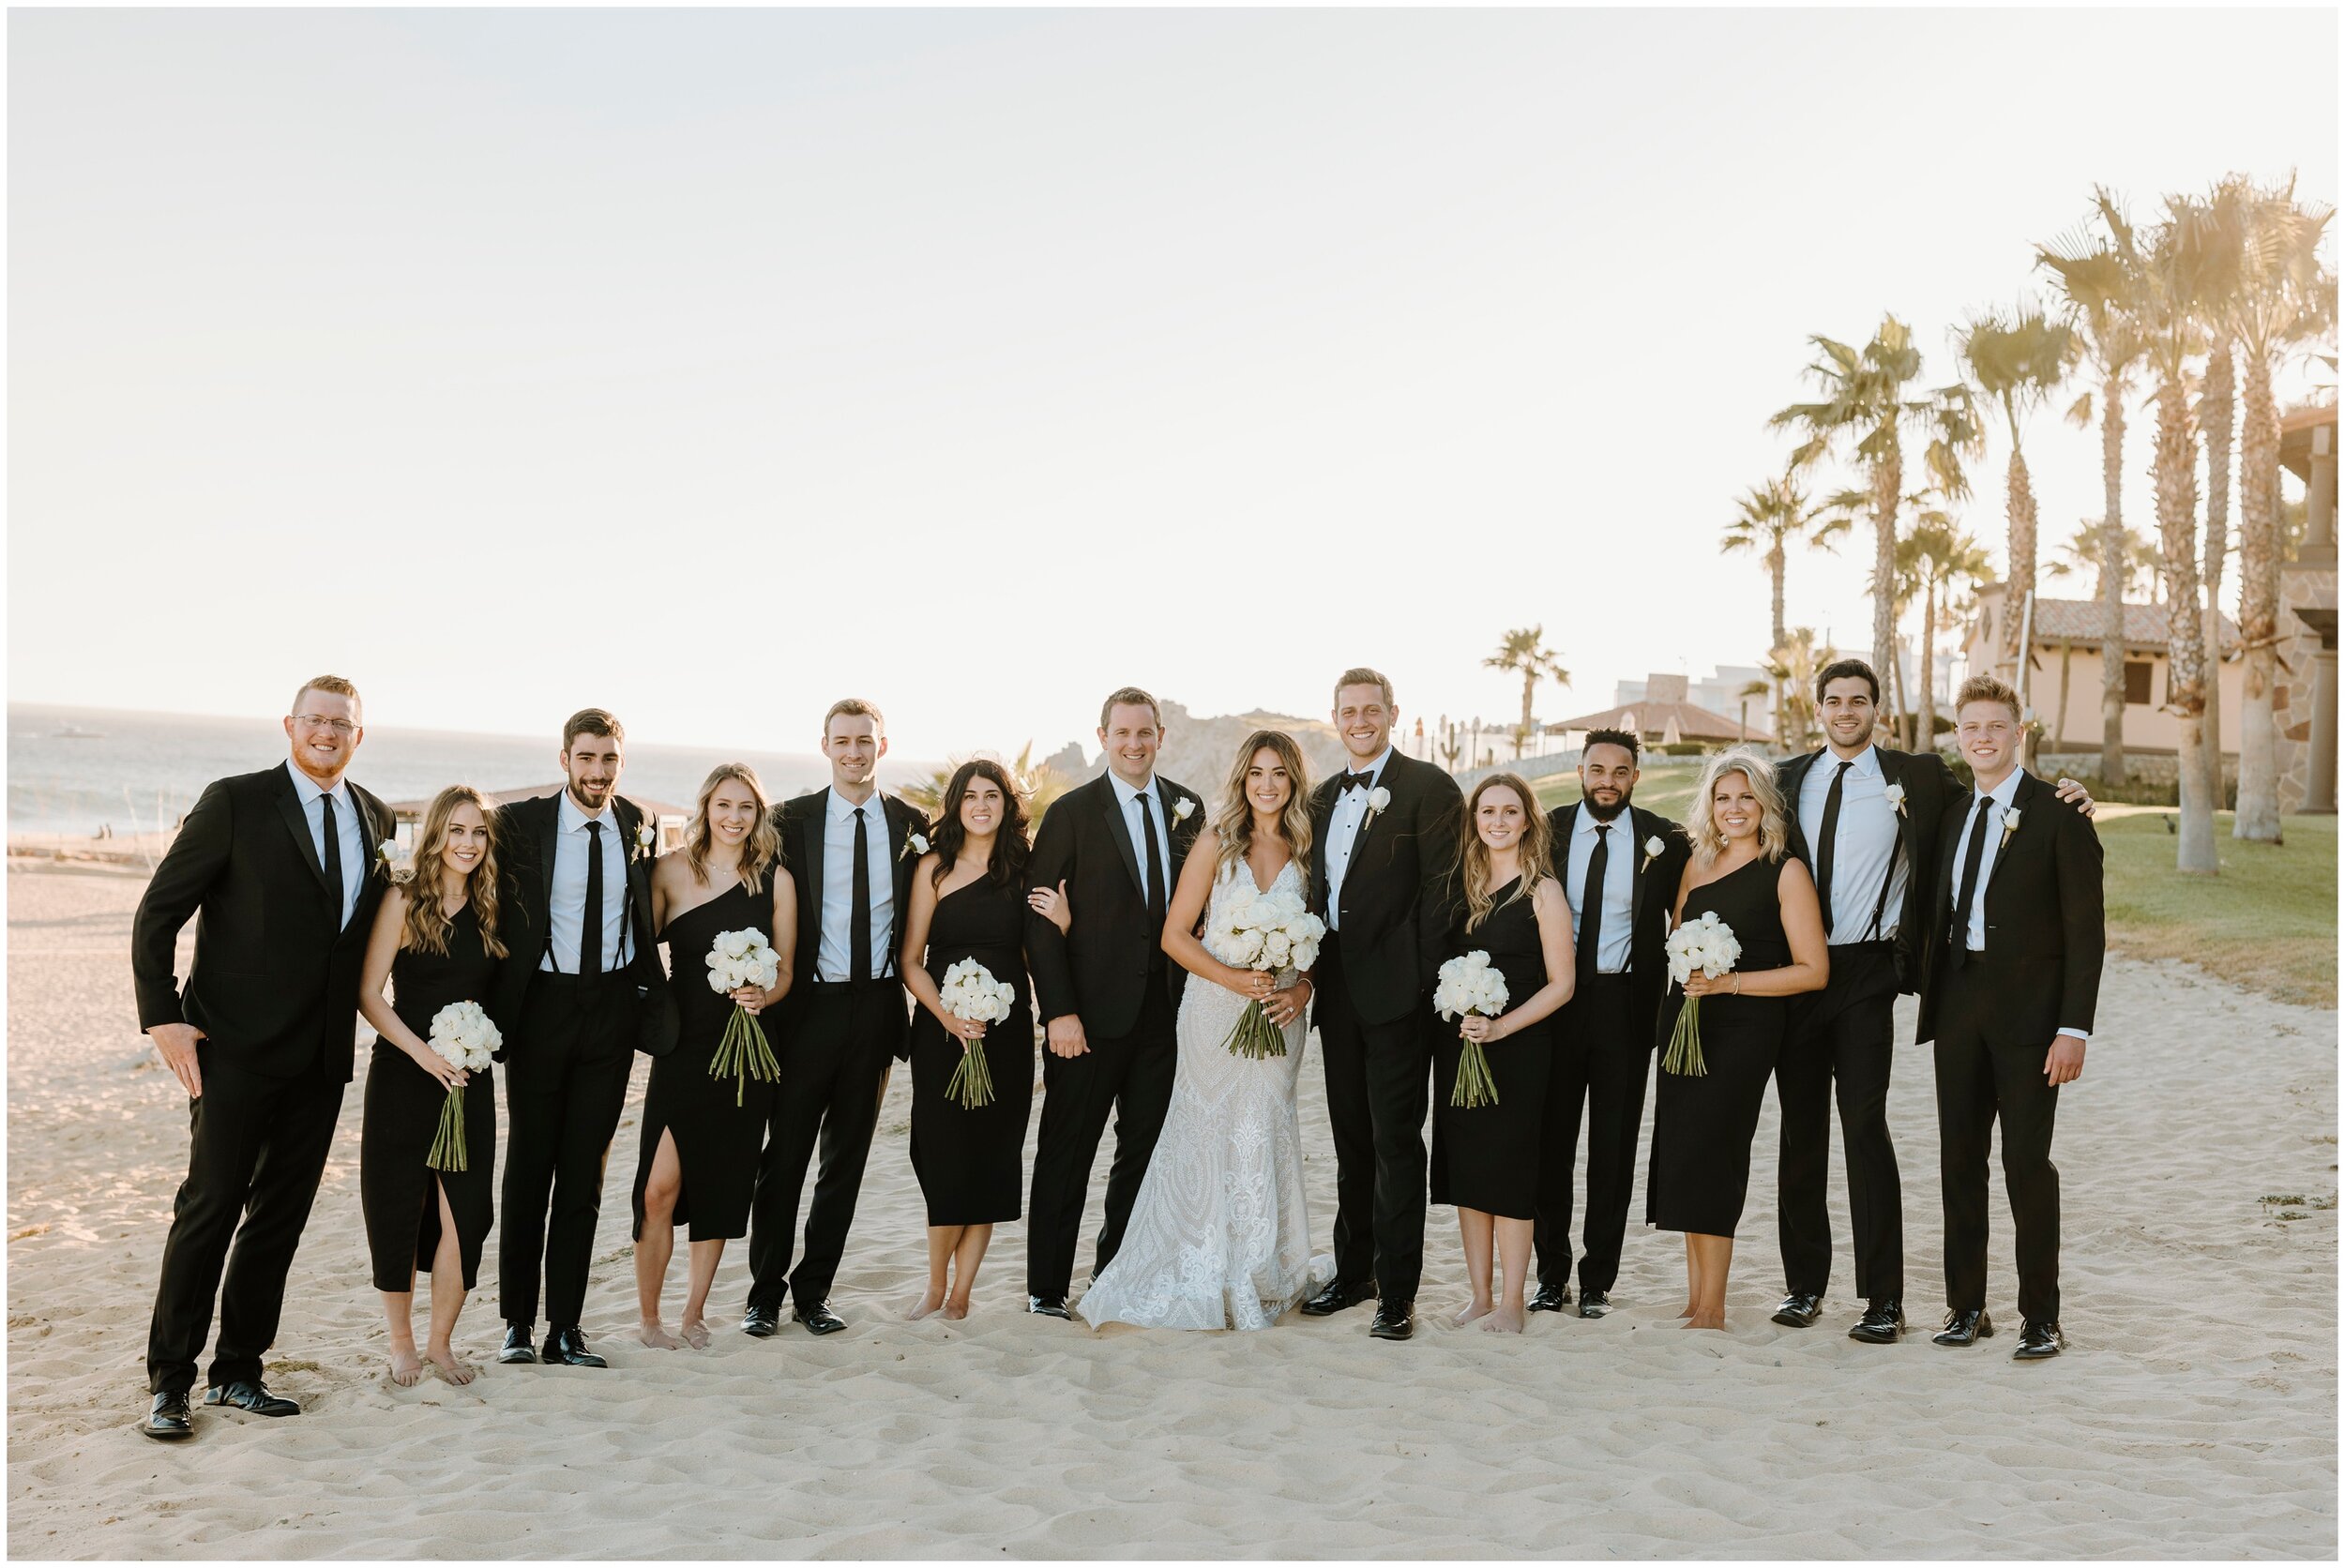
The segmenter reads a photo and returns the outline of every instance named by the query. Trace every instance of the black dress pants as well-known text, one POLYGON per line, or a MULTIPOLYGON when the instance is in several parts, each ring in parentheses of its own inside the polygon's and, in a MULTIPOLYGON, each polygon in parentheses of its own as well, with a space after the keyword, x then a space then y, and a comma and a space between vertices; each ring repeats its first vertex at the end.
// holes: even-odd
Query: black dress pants
POLYGON ((1946 1303, 1952 1311, 1986 1308, 1989 1222, 1988 1154, 2000 1121, 2003 1170, 2013 1221, 2019 1282, 2018 1304, 2022 1319, 2055 1322, 2059 1317, 2060 1199, 2058 1172, 2050 1158, 2058 1092, 2044 1077, 2048 1037, 2019 1037, 2007 1022, 2013 979, 2008 971, 1983 955, 1971 955, 1964 967, 1941 981, 1935 1056, 1945 1238, 1946 1303))
POLYGON ((749 1306, 779 1313, 786 1296, 806 1311, 827 1302, 844 1251, 894 1053, 904 1038, 907 1023, 905 990, 891 977, 858 983, 809 983, 794 1007, 778 1054, 780 1077, 759 1164, 751 1207, 749 1306), (808 1169, 819 1151, 820 1164, 795 1272, 791 1268, 798 1209, 808 1169))
POLYGON ((1832 1106, 1837 1098, 1849 1191, 1857 1295, 1867 1300, 1900 1300, 1904 1291, 1900 1178, 1885 1113, 1894 1052, 1894 1010, 1898 990, 1893 949, 1888 942, 1834 945, 1826 988, 1791 999, 1787 1034, 1776 1069, 1776 1092, 1781 1117, 1778 1146, 1778 1233, 1787 1291, 1823 1297, 1831 1273, 1832 1239, 1827 1207, 1832 1106))
POLYGON ((151 1393, 190 1393, 198 1358, 210 1333, 216 1295, 220 1323, 208 1380, 213 1387, 262 1378, 264 1355, 276 1337, 287 1277, 332 1144, 345 1084, 315 1071, 289 1080, 253 1076, 225 1065, 222 1050, 207 1042, 198 1045, 203 1095, 189 1102, 191 1135, 189 1174, 177 1191, 150 1329, 147 1363, 151 1393))
POLYGON ((1030 1295, 1051 1301, 1068 1295, 1093 1164, 1112 1110, 1115 1118, 1115 1145, 1093 1269, 1095 1280, 1115 1255, 1169 1108, 1177 1059, 1176 1015, 1160 974, 1153 973, 1131 1032, 1110 1039, 1087 1035, 1085 1054, 1067 1059, 1046 1050, 1043 1061, 1045 1093, 1029 1204, 1027 1289, 1030 1295))
POLYGON ((1338 1209, 1334 1229, 1337 1279, 1349 1283, 1373 1276, 1381 1298, 1393 1304, 1414 1302, 1421 1276, 1428 1197, 1428 1161, 1424 1133, 1430 1104, 1434 1048, 1435 1017, 1424 1002, 1399 1019, 1370 1023, 1357 1016, 1348 988, 1339 938, 1332 931, 1323 944, 1315 976, 1314 1023, 1320 1033, 1331 1128, 1338 1162, 1338 1209))
POLYGON ((623 974, 586 977, 541 972, 532 977, 515 1047, 507 1051, 505 1078, 508 1132, 500 1203, 499 1295, 501 1315, 507 1323, 530 1327, 537 1318, 541 1264, 546 1322, 554 1330, 579 1326, 593 1253, 605 1168, 631 1076, 639 1003, 633 984, 623 974))
POLYGON ((1535 1243, 1540 1286, 1561 1289, 1568 1284, 1573 1259, 1570 1230, 1574 1202, 1574 1164, 1584 1106, 1587 1128, 1587 1208, 1581 1229, 1581 1290, 1610 1293, 1616 1280, 1633 1186, 1642 1114, 1654 1061, 1655 1019, 1636 1017, 1637 986, 1628 974, 1592 974, 1557 1016, 1558 1048, 1549 1084, 1535 1243))

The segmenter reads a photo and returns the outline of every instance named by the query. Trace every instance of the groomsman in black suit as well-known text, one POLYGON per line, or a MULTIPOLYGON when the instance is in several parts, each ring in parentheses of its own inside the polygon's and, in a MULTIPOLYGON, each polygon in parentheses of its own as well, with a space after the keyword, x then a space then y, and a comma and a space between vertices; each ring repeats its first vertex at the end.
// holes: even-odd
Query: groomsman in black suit
POLYGON ((1165 956, 1162 941, 1171 893, 1204 821, 1200 796, 1154 772, 1164 732, 1157 702, 1147 692, 1127 686, 1104 701, 1098 732, 1109 771, 1061 796, 1042 818, 1027 869, 1036 890, 1066 885, 1072 927, 1065 933, 1037 912, 1027 918, 1028 960, 1047 1034, 1045 1094, 1031 1190, 1027 1281, 1029 1311, 1064 1319, 1091 1168, 1112 1109, 1116 1117, 1116 1142, 1092 1272, 1095 1279, 1115 1255, 1169 1107, 1176 1061, 1175 1022, 1186 972, 1165 956))
POLYGON ((1421 1276, 1428 1191, 1425 1138, 1436 1021, 1430 1001, 1449 932, 1463 802, 1459 787, 1443 769, 1399 753, 1388 739, 1398 716, 1391 683, 1376 671, 1356 667, 1338 677, 1331 716, 1348 755, 1348 766, 1312 792, 1313 884, 1328 927, 1313 978, 1338 1169, 1335 1279, 1302 1307, 1307 1316, 1328 1316, 1377 1295, 1373 1337, 1399 1340, 1412 1336, 1414 1298, 1421 1276))
POLYGON ((1586 736, 1580 773, 1582 798, 1550 813, 1552 852, 1572 912, 1578 973, 1572 999, 1559 1015, 1558 1051, 1549 1080, 1548 1117, 1535 1237, 1539 1271, 1530 1310, 1561 1311, 1570 1301, 1573 1165, 1584 1102, 1588 1127, 1587 1213, 1583 1222, 1579 1315, 1589 1319, 1607 1315, 1627 1220, 1642 1114, 1666 975, 1665 923, 1690 845, 1679 824, 1632 804, 1640 754, 1639 737, 1626 731, 1597 730, 1586 736))
POLYGON ((798 937, 778 1053, 781 1077, 755 1183, 749 1258, 753 1279, 742 1328, 757 1338, 777 1333, 785 1295, 797 1320, 817 1335, 847 1327, 827 1303, 847 1241, 892 1059, 908 1049, 908 1011, 900 975, 900 929, 926 823, 918 810, 876 790, 874 770, 888 746, 881 710, 856 698, 834 702, 825 718, 821 747, 831 764, 832 785, 775 807, 785 860, 796 887, 798 937), (793 1240, 805 1177, 819 1146, 820 1167, 806 1222, 804 1250, 792 1271, 793 1240))
MULTIPOLYGON (((1879 710, 1879 677, 1867 662, 1851 657, 1829 664, 1816 676, 1815 692, 1826 746, 1778 764, 1777 779, 1792 812, 1792 849, 1814 878, 1830 946, 1830 978, 1824 989, 1793 999, 1775 1079, 1781 1116, 1778 1150, 1778 1232, 1787 1292, 1773 1319, 1788 1326, 1811 1327, 1820 1316, 1831 1267, 1832 1243, 1827 1207, 1832 1109, 1837 1097, 1849 1190, 1857 1292, 1868 1304, 1849 1335, 1862 1343, 1895 1344, 1903 1331, 1904 1266, 1900 1177, 1886 1118, 1897 995, 1918 990, 1927 933, 1904 917, 1932 883, 1938 818, 1961 787, 1936 750, 1910 753, 1873 743, 1879 710)), ((2065 782, 2061 791, 2089 815, 2092 804, 2080 786, 2065 782)))
POLYGON ((1975 789, 1947 805, 1939 824, 1930 954, 1922 992, 1916 1043, 1934 1043, 1945 1233, 1946 1321, 1935 1343, 1965 1347, 1993 1333, 1986 1308, 1989 1214, 1988 1158, 1998 1123, 2006 1192, 2013 1217, 2022 1331, 2014 1359, 2049 1359, 2065 1348, 2059 1322, 2060 1182, 2050 1155, 2059 1087, 2080 1078, 2093 1025, 2105 949, 2102 849, 2091 823, 2018 765, 2022 731, 2017 692, 1990 674, 1968 679, 1957 696, 1958 743, 1974 771, 1975 789))
POLYGON ((607 1156, 622 1111, 646 994, 664 982, 651 914, 648 867, 657 852, 657 825, 641 807, 615 792, 623 766, 624 728, 610 712, 591 707, 570 716, 563 731, 564 790, 552 796, 518 801, 500 807, 495 836, 503 861, 503 896, 514 930, 498 982, 508 1130, 500 1206, 499 1291, 507 1331, 499 1360, 510 1364, 537 1362, 531 1339, 538 1310, 541 1262, 548 1334, 541 1358, 545 1363, 601 1368, 604 1359, 587 1349, 581 1324, 607 1156))
POLYGON ((358 985, 368 934, 387 878, 379 848, 395 831, 391 811, 343 776, 363 737, 361 698, 348 680, 321 675, 300 687, 283 725, 291 748, 287 762, 207 785, 154 874, 133 921, 132 966, 140 1024, 187 1093, 191 1132, 189 1174, 177 1192, 146 1349, 152 1404, 139 1429, 153 1439, 190 1437, 189 1401, 218 1295, 219 1323, 204 1403, 273 1417, 297 1414, 298 1405, 264 1386, 263 1357, 277 1334, 287 1274, 315 1197, 353 1066, 358 985), (183 986, 174 972, 176 939, 190 915, 197 921, 194 958, 183 986))

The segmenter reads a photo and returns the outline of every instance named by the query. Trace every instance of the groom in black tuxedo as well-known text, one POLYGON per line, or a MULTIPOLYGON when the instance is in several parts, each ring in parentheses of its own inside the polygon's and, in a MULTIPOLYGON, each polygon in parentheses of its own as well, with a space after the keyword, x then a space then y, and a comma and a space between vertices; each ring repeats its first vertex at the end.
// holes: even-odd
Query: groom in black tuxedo
POLYGON ((1095 1280, 1115 1255, 1169 1107, 1176 1061, 1175 1026, 1186 972, 1168 958, 1162 944, 1170 896, 1204 820, 1199 796, 1154 773, 1163 731, 1158 704, 1145 690, 1126 686, 1104 701, 1098 732, 1109 771, 1059 797, 1043 816, 1027 868, 1036 891, 1065 883, 1072 926, 1066 933, 1037 912, 1027 916, 1027 956, 1047 1036, 1044 1102, 1030 1194, 1028 1278, 1029 1312, 1065 1319, 1090 1171, 1112 1108, 1116 1115, 1116 1145, 1094 1262, 1095 1280))
POLYGON ((322 675, 300 688, 283 726, 292 749, 287 762, 209 784, 185 821, 140 901, 132 932, 132 965, 140 1023, 188 1095, 191 1135, 189 1173, 176 1197, 146 1349, 152 1406, 140 1429, 157 1440, 190 1437, 189 1400, 218 1294, 219 1323, 204 1403, 276 1417, 298 1413, 298 1406, 264 1386, 263 1357, 277 1334, 287 1274, 322 1176, 353 1064, 357 994, 365 946, 387 877, 380 849, 396 825, 384 803, 342 776, 363 737, 361 698, 348 680, 322 675), (177 935, 191 915, 197 920, 194 959, 183 985, 174 973, 177 935))
POLYGON ((1348 768, 1321 783, 1311 797, 1314 899, 1329 927, 1313 977, 1338 1175, 1335 1279, 1302 1307, 1307 1316, 1330 1316, 1375 1294, 1381 1301, 1370 1333, 1380 1339, 1407 1339, 1413 1333, 1413 1303, 1420 1280, 1428 1195, 1424 1128, 1429 1108, 1435 1020, 1430 1002, 1449 930, 1463 800, 1445 771, 1396 751, 1388 738, 1398 716, 1391 683, 1375 670, 1355 667, 1336 682, 1332 718, 1348 755, 1348 768))

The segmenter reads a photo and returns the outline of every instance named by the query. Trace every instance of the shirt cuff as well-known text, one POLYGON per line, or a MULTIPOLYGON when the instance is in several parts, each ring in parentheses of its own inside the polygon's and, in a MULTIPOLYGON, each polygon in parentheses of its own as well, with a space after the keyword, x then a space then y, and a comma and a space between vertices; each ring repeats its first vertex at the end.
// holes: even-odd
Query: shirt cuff
POLYGON ((2056 1032, 2057 1035, 2072 1037, 2081 1041, 2089 1041, 2090 1035, 2088 1032, 2073 1028, 2063 1027, 2056 1032))

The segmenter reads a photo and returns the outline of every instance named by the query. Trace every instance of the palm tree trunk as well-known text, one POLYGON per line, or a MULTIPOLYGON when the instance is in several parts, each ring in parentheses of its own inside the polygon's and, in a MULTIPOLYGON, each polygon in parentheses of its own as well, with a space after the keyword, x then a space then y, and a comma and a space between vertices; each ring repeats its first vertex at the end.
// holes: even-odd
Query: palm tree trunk
MULTIPOLYGON (((1767 563, 1771 577, 1771 659, 1781 659, 1787 641, 1785 620, 1785 596, 1786 554, 1778 541, 1768 554, 1767 563)), ((1773 708, 1778 746, 1788 751, 1787 718, 1780 678, 1774 681, 1773 708)))
POLYGON ((2177 869, 2186 873, 2215 875, 2218 870, 2213 833, 2213 807, 2203 767, 2203 732, 2206 666, 2202 624, 2198 611, 2196 451, 2186 388, 2176 374, 2162 377, 2156 395, 2155 497, 2163 548, 2169 608, 2169 675, 2166 703, 2179 722, 2177 767, 2179 805, 2177 869))
POLYGON ((1517 731, 1515 748, 1515 760, 1520 762, 1531 733, 1535 689, 1537 677, 1536 669, 1525 669, 1524 675, 1520 722, 1517 731))
POLYGON ((1920 651, 1921 684, 1917 734, 1913 749, 1919 751, 1934 750, 1936 705, 1934 674, 1938 578, 1932 574, 1925 576, 1925 597, 1920 651))
POLYGON ((2103 383, 2102 463, 2105 491, 2100 589, 2102 619, 2103 731, 2101 777, 2111 784, 2124 783, 2126 774, 2124 742, 2125 676, 2123 595, 2127 573, 2126 547, 2122 516, 2122 465, 2124 434, 2123 386, 2111 381, 2103 383))
MULTIPOLYGON (((2013 428, 2014 445, 2007 471, 2008 581, 2004 601, 2004 654, 2013 660, 2013 686, 2020 687, 2033 651, 2022 645, 2027 602, 2036 584, 2036 510, 2029 472, 2018 443, 2018 430, 2013 428)), ((2032 769, 2035 764, 2040 730, 2031 728, 2023 738, 2022 763, 2032 769)))
MULTIPOLYGON (((1876 533, 1872 590, 1873 596, 1872 660, 1876 673, 1885 678, 1896 671, 1896 564, 1897 518, 1902 481, 1901 454, 1893 435, 1888 450, 1873 466, 1872 503, 1876 533)), ((1894 714, 1900 720, 1904 710, 1901 697, 1896 697, 1894 714)), ((1890 682, 1893 694, 1901 690, 1901 681, 1890 682)))
POLYGON ((2205 709, 2205 770, 2216 809, 2222 806, 2223 777, 2220 675, 2223 655, 2219 601, 2228 548, 2235 372, 2231 341, 2224 338, 2215 344, 2206 368, 2200 416, 2208 476, 2204 550, 2201 565, 2205 599, 2203 634, 2210 665, 2205 709))
POLYGON ((2073 642, 2065 638, 2061 644, 2061 674, 2056 723, 2053 732, 2055 746, 2065 746, 2066 719, 2068 716, 2073 642))
POLYGON ((2278 843, 2282 833, 2278 806, 2275 697, 2280 550, 2279 545, 2278 418, 2266 357, 2251 351, 2245 357, 2240 448, 2241 535, 2240 636, 2245 652, 2237 808, 2233 837, 2246 840, 2278 843))

